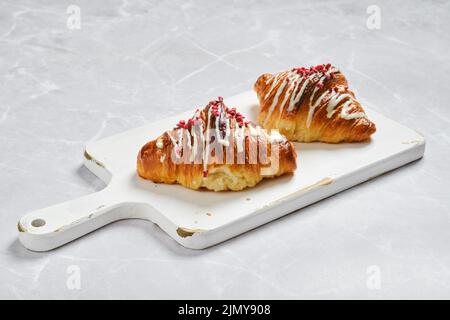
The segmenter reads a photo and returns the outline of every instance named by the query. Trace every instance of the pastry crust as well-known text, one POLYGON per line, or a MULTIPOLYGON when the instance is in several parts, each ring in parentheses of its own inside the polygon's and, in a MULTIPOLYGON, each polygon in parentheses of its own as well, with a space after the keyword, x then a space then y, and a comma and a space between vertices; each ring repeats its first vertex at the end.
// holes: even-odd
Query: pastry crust
POLYGON ((273 75, 268 73, 260 76, 254 85, 260 104, 260 112, 258 118, 258 123, 267 129, 276 128, 290 140, 302 142, 311 142, 318 141, 331 143, 367 141, 376 130, 375 124, 368 119, 361 105, 353 92, 349 90, 346 78, 338 69, 328 64, 307 68, 296 68, 273 75))
POLYGON ((166 183, 171 184, 178 183, 188 188, 195 189, 204 188, 215 191, 232 190, 237 191, 249 187, 253 187, 264 178, 269 178, 293 172, 296 168, 296 153, 294 145, 285 138, 278 134, 270 134, 248 122, 244 122, 243 117, 233 109, 228 109, 220 97, 218 100, 212 101, 202 110, 198 110, 194 116, 186 122, 182 120, 174 129, 164 133, 156 139, 145 144, 140 151, 137 158, 137 172, 140 177, 159 183, 166 183), (194 140, 202 138, 204 147, 204 142, 211 139, 207 132, 206 128, 218 133, 224 145, 220 144, 222 152, 222 159, 219 155, 220 151, 204 149, 200 152, 193 148, 194 140), (251 155, 255 155, 254 143, 260 148, 265 142, 267 146, 267 161, 263 165, 259 159, 255 162, 251 155), (275 170, 269 170, 272 164, 272 149, 273 145, 277 149, 278 159, 278 165, 275 170), (196 128, 201 131, 202 137, 198 137, 195 133, 196 128), (173 137, 184 137, 176 142, 173 137), (216 128, 217 124, 221 128, 216 128), (225 137, 225 132, 229 134, 225 137))

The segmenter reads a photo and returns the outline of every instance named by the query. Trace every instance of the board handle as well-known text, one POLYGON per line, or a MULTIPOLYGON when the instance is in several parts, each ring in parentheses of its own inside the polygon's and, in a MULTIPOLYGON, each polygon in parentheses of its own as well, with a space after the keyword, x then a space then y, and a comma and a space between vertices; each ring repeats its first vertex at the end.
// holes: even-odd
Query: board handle
POLYGON ((111 196, 111 185, 98 192, 73 200, 31 212, 23 216, 18 222, 19 240, 25 247, 33 251, 47 251, 53 249, 71 241, 116 220, 123 219, 127 211, 126 207, 131 204, 111 196))

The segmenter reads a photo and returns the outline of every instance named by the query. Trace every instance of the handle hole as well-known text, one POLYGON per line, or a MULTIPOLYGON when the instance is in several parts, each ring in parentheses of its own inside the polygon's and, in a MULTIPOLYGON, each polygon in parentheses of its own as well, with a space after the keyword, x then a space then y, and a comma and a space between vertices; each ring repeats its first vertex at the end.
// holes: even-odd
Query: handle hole
POLYGON ((34 219, 31 223, 32 226, 35 227, 41 227, 45 225, 46 223, 47 222, 43 219, 37 218, 39 219, 34 219))

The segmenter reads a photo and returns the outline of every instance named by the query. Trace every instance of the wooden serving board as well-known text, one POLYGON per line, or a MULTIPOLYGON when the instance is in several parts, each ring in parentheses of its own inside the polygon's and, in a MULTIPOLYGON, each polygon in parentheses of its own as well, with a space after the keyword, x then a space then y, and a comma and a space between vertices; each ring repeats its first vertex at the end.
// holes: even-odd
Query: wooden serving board
MULTIPOLYGON (((295 143, 298 154, 298 168, 295 174, 261 182, 256 187, 237 192, 194 191, 178 185, 155 184, 136 176, 136 158, 141 146, 175 125, 179 119, 189 118, 194 112, 188 112, 104 139, 90 143, 86 147, 84 163, 94 174, 107 183, 107 187, 99 192, 74 200, 31 212, 22 217, 18 223, 19 239, 26 248, 36 251, 47 251, 73 240, 116 220, 132 218, 146 219, 155 223, 180 244, 188 248, 201 249, 214 245, 282 216, 422 157, 425 149, 425 139, 416 132, 371 110, 366 110, 369 118, 377 124, 377 131, 370 142, 349 144, 295 143)), ((251 120, 256 120, 258 101, 252 91, 224 100, 227 105, 235 106, 251 120)))

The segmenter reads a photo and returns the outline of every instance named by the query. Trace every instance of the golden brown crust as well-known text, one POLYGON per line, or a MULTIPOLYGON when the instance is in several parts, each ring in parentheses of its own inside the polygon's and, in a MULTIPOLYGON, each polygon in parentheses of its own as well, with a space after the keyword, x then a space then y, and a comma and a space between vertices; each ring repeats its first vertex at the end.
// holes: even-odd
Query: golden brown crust
MULTIPOLYGON (((234 140, 234 132, 238 128, 235 120, 231 126, 230 144, 233 148, 222 147, 223 159, 219 162, 213 150, 209 156, 206 174, 205 167, 201 162, 205 160, 203 155, 200 163, 179 161, 190 159, 189 151, 182 150, 178 157, 171 138, 184 129, 179 127, 164 133, 156 139, 145 144, 140 151, 137 158, 137 172, 140 177, 159 183, 166 183, 170 184, 177 183, 192 189, 204 188, 216 191, 229 190, 239 191, 245 188, 254 186, 264 178, 279 176, 288 173, 294 172, 296 168, 296 153, 294 145, 283 137, 282 141, 275 143, 279 153, 278 167, 272 172, 266 172, 272 163, 262 164, 251 157, 253 146, 250 142, 258 142, 260 146, 262 141, 271 136, 263 135, 255 136, 251 134, 251 124, 246 124, 244 141, 242 145, 245 150, 245 160, 242 153, 238 153, 238 147, 234 140), (227 158, 227 154, 232 154, 233 158, 227 158)), ((207 124, 203 127, 215 129, 214 121, 210 121, 208 116, 209 106, 200 112, 200 118, 207 124)), ((267 158, 271 160, 272 149, 271 144, 267 143, 267 158)))
POLYGON ((266 129, 276 128, 290 140, 305 142, 321 141, 330 143, 349 142, 355 142, 367 140, 376 130, 375 124, 364 115, 364 110, 352 91, 348 89, 347 80, 340 71, 330 66, 321 65, 320 71, 314 70, 317 66, 309 69, 300 68, 280 73, 276 75, 268 74, 261 75, 257 80, 254 87, 260 102, 260 112, 257 121, 266 129), (339 97, 343 98, 332 107, 339 97))

